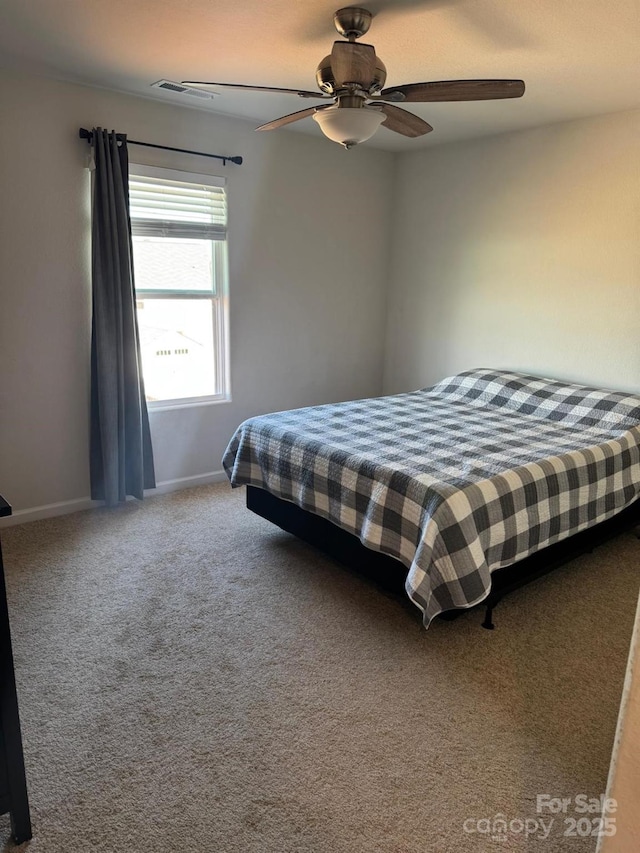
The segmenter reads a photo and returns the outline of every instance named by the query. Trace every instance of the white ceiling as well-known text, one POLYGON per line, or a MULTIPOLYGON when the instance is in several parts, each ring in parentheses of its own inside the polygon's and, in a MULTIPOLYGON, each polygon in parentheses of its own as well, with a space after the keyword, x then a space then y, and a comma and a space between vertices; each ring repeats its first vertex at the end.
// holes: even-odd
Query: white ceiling
MULTIPOLYGON (((374 44, 388 71, 387 85, 436 80, 480 78, 522 78, 528 86, 523 99, 490 102, 411 104, 410 108, 434 126, 435 132, 413 141, 382 128, 367 145, 392 150, 410 150, 427 145, 632 108, 640 105, 640 0, 396 0, 361 0, 375 15, 365 41, 374 44)), ((155 80, 204 80, 313 89, 316 66, 338 36, 331 21, 338 0, 108 0, 2 0, 2 27, 0 31, 0 65, 248 118, 257 124, 314 104, 291 96, 225 91, 209 103, 148 88, 155 80)), ((289 128, 320 135, 315 122, 307 118, 289 128)))

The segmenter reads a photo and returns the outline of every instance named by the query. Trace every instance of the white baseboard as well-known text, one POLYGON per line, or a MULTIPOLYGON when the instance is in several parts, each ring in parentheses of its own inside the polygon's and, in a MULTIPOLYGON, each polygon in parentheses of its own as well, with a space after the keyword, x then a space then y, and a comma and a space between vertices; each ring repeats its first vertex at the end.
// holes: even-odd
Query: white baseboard
POLYGON ((89 498, 81 498, 77 499, 53 503, 14 511, 11 516, 0 519, 0 529, 6 527, 28 522, 71 513, 96 507, 101 505, 101 502, 93 501, 89 498))
POLYGON ((145 496, 149 496, 163 494, 187 488, 227 481, 227 476, 222 469, 217 471, 159 482, 155 489, 145 490, 145 496))
MULTIPOLYGON (((92 500, 88 497, 58 502, 15 511, 11 516, 0 519, 0 528, 72 513, 102 506, 104 502, 92 500)), ((158 482, 155 489, 145 490, 145 497, 151 497, 197 486, 222 482, 227 479, 224 471, 220 470, 197 475, 158 482)))

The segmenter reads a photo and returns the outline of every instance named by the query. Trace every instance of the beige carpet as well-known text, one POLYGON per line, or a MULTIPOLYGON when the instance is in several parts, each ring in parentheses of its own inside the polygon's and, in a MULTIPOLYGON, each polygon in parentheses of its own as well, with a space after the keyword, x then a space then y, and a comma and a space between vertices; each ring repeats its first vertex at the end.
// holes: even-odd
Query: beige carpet
MULTIPOLYGON (((505 600, 495 613, 497 630, 483 631, 479 612, 423 630, 417 612, 244 509, 244 492, 218 486, 186 491, 113 510, 98 510, 7 529, 3 538, 34 833, 31 853, 94 851, 257 853, 426 853, 433 851, 593 851, 594 838, 563 838, 564 820, 558 816, 547 840, 526 839, 517 822, 504 842, 463 830, 501 812, 509 821, 535 817, 536 794, 597 796, 604 790, 640 577, 640 542, 627 534, 505 600)), ((8 819, 0 818, 0 845, 8 838, 8 819)))

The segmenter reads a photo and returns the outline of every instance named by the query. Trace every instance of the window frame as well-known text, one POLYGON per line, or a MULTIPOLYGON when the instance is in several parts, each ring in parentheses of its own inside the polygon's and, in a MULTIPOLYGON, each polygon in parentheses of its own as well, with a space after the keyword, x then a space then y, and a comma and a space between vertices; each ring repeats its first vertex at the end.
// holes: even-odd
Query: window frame
MULTIPOLYGON (((229 352, 228 296, 228 232, 224 240, 211 240, 213 268, 212 291, 154 290, 135 289, 134 297, 136 301, 150 299, 204 299, 211 303, 211 317, 214 345, 214 380, 218 393, 192 397, 170 398, 159 400, 146 400, 148 409, 155 411, 188 407, 213 405, 231 401, 229 352)), ((190 172, 162 167, 148 166, 136 163, 129 163, 129 179, 144 177, 186 183, 193 183, 223 189, 228 207, 227 182, 224 176, 190 172)), ((135 219, 131 218, 132 240, 135 236, 135 219)), ((165 235, 157 234, 160 240, 165 235)), ((228 209, 226 226, 228 231, 228 209)))

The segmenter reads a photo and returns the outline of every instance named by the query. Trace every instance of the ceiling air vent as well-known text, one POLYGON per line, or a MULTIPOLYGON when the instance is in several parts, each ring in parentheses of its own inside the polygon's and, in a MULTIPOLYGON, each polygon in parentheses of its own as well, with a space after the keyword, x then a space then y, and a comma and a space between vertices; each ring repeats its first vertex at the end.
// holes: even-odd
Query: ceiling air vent
POLYGON ((189 96, 203 100, 211 100, 215 98, 215 93, 194 88, 170 81, 166 80, 160 80, 151 84, 152 87, 161 89, 181 95, 189 96))

